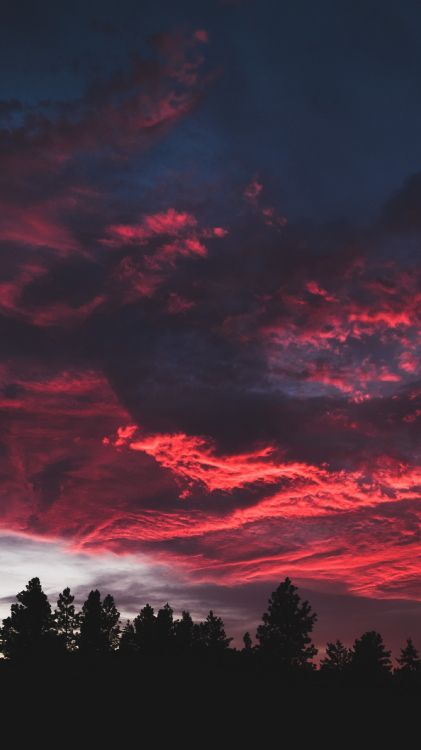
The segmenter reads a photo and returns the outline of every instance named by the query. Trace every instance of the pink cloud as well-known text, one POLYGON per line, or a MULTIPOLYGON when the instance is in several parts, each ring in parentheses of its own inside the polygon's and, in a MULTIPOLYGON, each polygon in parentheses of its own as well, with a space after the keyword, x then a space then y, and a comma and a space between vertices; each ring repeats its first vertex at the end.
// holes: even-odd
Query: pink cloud
POLYGON ((201 228, 197 219, 192 213, 177 210, 171 207, 164 211, 144 215, 138 222, 131 224, 110 225, 101 244, 115 249, 130 246, 142 248, 142 253, 137 256, 127 256, 123 258, 114 274, 116 278, 127 286, 124 296, 126 301, 132 301, 138 297, 152 297, 169 272, 181 258, 206 258, 208 251, 205 241, 209 239, 223 239, 227 233, 222 227, 201 228))
POLYGON ((263 185, 256 176, 246 187, 244 190, 244 198, 248 201, 252 203, 256 202, 261 193, 263 189, 263 185))
POLYGON ((167 305, 167 311, 171 314, 176 314, 183 313, 195 306, 194 302, 174 293, 171 293, 168 300, 167 305))
POLYGON ((0 220, 0 242, 11 242, 35 248, 44 247, 52 248, 63 254, 79 250, 78 243, 72 236, 70 231, 64 227, 60 220, 60 212, 66 207, 63 201, 48 201, 37 205, 21 207, 16 205, 5 205, 0 220))

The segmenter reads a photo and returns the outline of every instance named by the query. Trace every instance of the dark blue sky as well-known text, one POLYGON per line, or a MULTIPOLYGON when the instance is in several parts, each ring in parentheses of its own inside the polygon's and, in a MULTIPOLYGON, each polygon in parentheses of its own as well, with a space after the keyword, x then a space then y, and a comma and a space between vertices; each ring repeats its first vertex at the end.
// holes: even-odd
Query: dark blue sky
POLYGON ((0 54, 2 99, 17 98, 31 105, 43 100, 65 101, 79 97, 91 83, 127 66, 129 57, 145 50, 148 38, 165 30, 207 28, 211 42, 207 62, 215 77, 204 100, 190 119, 177 127, 167 141, 142 166, 142 182, 155 181, 158 173, 193 171, 198 182, 231 184, 255 171, 264 174, 290 216, 323 217, 373 217, 384 201, 421 162, 419 84, 421 67, 420 10, 418 2, 303 2, 163 2, 124 2, 14 3, 3 11, 0 54))

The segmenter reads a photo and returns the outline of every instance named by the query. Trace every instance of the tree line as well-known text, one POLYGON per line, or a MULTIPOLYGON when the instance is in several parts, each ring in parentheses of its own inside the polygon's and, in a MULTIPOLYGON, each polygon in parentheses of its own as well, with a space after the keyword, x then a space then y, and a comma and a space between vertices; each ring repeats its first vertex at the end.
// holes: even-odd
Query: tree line
POLYGON ((59 594, 54 610, 43 590, 39 578, 32 578, 11 606, 10 615, 4 619, 0 632, 0 650, 6 660, 12 663, 24 663, 61 658, 84 660, 118 659, 122 663, 134 663, 139 660, 152 666, 180 661, 195 666, 225 666, 247 672, 269 671, 282 677, 315 676, 326 684, 347 684, 384 685, 393 682, 402 686, 421 689, 421 660, 412 640, 408 638, 393 668, 391 655, 378 631, 367 631, 355 640, 351 649, 338 640, 328 643, 318 666, 314 662, 317 650, 312 641, 312 632, 317 618, 308 601, 301 600, 296 586, 286 577, 272 593, 261 623, 257 628, 255 645, 248 631, 243 635, 243 649, 233 648, 222 619, 211 610, 204 621, 195 623, 188 611, 183 611, 180 618, 175 619, 173 610, 168 603, 156 611, 147 603, 134 619, 122 624, 113 596, 108 594, 103 599, 98 589, 90 592, 80 611, 76 609, 73 595, 68 587, 59 594))

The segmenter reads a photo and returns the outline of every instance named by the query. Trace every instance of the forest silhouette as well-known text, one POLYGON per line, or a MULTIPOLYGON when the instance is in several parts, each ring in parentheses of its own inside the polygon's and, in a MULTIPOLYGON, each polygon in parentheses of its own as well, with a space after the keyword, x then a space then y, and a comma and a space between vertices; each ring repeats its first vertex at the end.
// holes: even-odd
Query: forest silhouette
POLYGON ((123 624, 113 596, 109 594, 102 598, 99 590, 92 590, 78 612, 70 588, 65 588, 59 595, 54 610, 43 590, 39 578, 32 578, 23 591, 19 592, 0 630, 1 671, 8 670, 8 674, 24 669, 59 667, 62 672, 83 674, 84 670, 115 671, 126 676, 160 672, 170 669, 182 674, 235 675, 247 680, 273 679, 284 685, 312 687, 413 692, 421 692, 421 659, 410 637, 402 647, 395 666, 379 632, 369 630, 356 639, 352 647, 347 647, 339 640, 327 644, 320 661, 316 662, 317 650, 311 638, 317 616, 309 602, 301 599, 296 586, 286 577, 272 593, 257 630, 255 644, 249 632, 244 633, 242 648, 233 648, 231 638, 227 636, 223 620, 211 610, 202 622, 194 622, 189 612, 184 610, 178 619, 168 602, 156 612, 147 603, 134 619, 123 624))

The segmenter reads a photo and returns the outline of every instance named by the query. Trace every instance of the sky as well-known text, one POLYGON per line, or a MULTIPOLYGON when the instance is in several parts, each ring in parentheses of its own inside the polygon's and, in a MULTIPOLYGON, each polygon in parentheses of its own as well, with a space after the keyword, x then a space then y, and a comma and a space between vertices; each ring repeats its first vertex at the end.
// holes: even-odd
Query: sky
POLYGON ((59 2, 21 0, 4 5, 0 35, 0 615, 5 616, 15 593, 37 574, 51 597, 70 584, 80 602, 93 586, 114 594, 124 616, 132 616, 147 602, 189 609, 198 619, 213 607, 239 642, 244 630, 254 631, 272 590, 287 574, 318 613, 316 644, 339 637, 349 644, 366 629, 378 628, 395 651, 409 634, 421 647, 421 334, 421 8, 416 0, 319 0, 258 0, 59 2))

